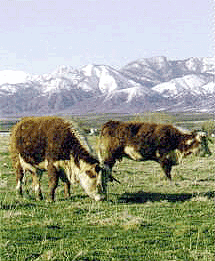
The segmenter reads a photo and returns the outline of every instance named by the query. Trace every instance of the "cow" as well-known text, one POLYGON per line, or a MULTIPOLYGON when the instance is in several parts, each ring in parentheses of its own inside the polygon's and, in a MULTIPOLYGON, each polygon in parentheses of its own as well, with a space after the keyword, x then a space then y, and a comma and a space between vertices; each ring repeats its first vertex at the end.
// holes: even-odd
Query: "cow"
POLYGON ((161 124, 133 121, 129 122, 113 121, 112 120, 105 123, 102 127, 98 142, 98 155, 100 162, 110 174, 115 163, 125 157, 129 158, 136 161, 146 161, 151 160, 159 163, 165 174, 168 179, 171 180, 171 170, 173 165, 178 165, 182 158, 198 150, 201 141, 199 136, 194 132, 186 134, 169 124, 161 124))
POLYGON ((77 131, 73 127, 71 123, 59 117, 51 116, 45 116, 43 117, 28 117, 24 118, 15 125, 12 130, 9 149, 13 167, 16 173, 16 189, 19 195, 23 195, 22 185, 25 172, 28 171, 32 173, 33 180, 32 184, 39 199, 43 198, 41 190, 41 178, 44 171, 48 171, 49 183, 49 197, 52 202, 55 198, 55 191, 58 185, 59 177, 64 183, 64 188, 65 196, 70 196, 70 185, 76 182, 80 183, 86 193, 92 198, 97 201, 104 200, 106 192, 103 171, 97 158, 89 153, 89 151, 86 146, 82 143, 77 131))

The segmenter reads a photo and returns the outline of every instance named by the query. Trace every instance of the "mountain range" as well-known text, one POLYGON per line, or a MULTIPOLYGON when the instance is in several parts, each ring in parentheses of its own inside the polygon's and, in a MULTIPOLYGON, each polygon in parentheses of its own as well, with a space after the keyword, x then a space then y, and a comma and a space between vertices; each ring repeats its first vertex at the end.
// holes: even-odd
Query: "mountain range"
POLYGON ((189 58, 182 60, 171 60, 166 57, 152 57, 139 59, 130 63, 123 67, 118 69, 105 65, 87 65, 79 69, 75 69, 69 66, 61 66, 55 71, 49 74, 37 75, 33 75, 22 72, 12 71, 4 71, 0 72, 0 115, 37 115, 63 113, 70 114, 105 113, 138 113, 146 111, 198 112, 215 112, 215 58, 189 58))

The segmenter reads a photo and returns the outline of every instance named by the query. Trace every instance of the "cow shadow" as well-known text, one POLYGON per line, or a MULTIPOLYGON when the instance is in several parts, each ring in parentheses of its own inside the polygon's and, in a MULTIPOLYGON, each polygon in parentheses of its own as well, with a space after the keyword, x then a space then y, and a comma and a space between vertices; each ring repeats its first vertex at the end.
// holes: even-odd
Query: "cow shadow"
MULTIPOLYGON (((176 193, 172 194, 164 193, 157 193, 138 191, 140 192, 132 193, 123 193, 118 199, 118 203, 128 203, 132 204, 139 203, 145 203, 149 201, 152 202, 168 201, 169 202, 184 202, 189 200, 195 197, 201 195, 198 193, 176 193)), ((206 193, 202 193, 201 197, 202 196, 208 197, 210 200, 210 198, 214 198, 215 194, 215 192, 208 192, 206 193)))

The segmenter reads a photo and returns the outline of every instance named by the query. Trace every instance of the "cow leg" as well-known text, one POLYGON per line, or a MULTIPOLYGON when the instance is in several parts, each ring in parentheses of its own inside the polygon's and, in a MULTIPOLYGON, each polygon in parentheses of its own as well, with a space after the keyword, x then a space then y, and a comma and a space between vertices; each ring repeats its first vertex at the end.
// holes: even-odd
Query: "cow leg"
POLYGON ((108 152, 108 155, 100 162, 103 162, 105 166, 106 167, 108 168, 106 169, 112 170, 113 167, 117 160, 119 160, 120 161, 123 157, 124 151, 124 147, 120 146, 108 152))
POLYGON ((39 170, 35 171, 37 172, 32 172, 32 186, 34 189, 36 196, 37 200, 42 200, 43 198, 43 197, 41 189, 41 182, 42 172, 39 170))
POLYGON ((70 190, 71 186, 71 184, 68 178, 67 177, 66 172, 65 174, 64 170, 60 170, 58 173, 58 174, 60 178, 64 183, 64 198, 70 198, 71 196, 70 190))
POLYGON ((170 161, 166 158, 160 162, 160 164, 166 176, 170 181, 171 179, 171 173, 172 165, 171 161, 170 161))
POLYGON ((70 182, 65 182, 64 185, 64 198, 67 199, 68 197, 68 200, 71 196, 70 190, 71 186, 70 182))
POLYGON ((122 155, 122 148, 120 148, 116 150, 111 152, 108 159, 104 160, 104 168, 106 171, 106 176, 105 174, 107 181, 112 181, 110 182, 114 181, 112 179, 112 171, 113 167, 115 164, 117 160, 121 160, 123 156, 122 155))
POLYGON ((49 162, 48 165, 48 169, 49 185, 49 197, 50 201, 54 201, 55 195, 55 191, 58 185, 59 177, 59 172, 58 172, 53 164, 53 162, 49 162))
POLYGON ((20 163, 18 163, 16 167, 16 189, 17 193, 19 196, 23 196, 23 191, 22 186, 24 174, 24 172, 22 168, 20 163))

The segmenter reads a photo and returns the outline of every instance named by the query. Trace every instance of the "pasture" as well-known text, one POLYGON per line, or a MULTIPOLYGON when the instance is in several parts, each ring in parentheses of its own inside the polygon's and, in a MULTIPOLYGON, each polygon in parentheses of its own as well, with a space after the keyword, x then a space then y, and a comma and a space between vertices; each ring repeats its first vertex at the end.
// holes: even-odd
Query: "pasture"
MULTIPOLYGON (((140 163, 125 159, 114 167, 114 175, 122 184, 114 183, 108 185, 108 200, 104 202, 95 202, 86 195, 79 185, 73 187, 73 194, 71 199, 65 200, 63 194, 63 183, 58 184, 55 203, 49 203, 45 201, 36 201, 31 190, 31 177, 29 176, 26 182, 24 198, 17 198, 15 191, 15 177, 8 154, 8 135, 3 134, 0 138, 0 214, 1 238, 0 245, 1 249, 0 256, 1 261, 18 260, 22 261, 33 260, 37 261, 54 260, 79 260, 102 261, 114 260, 118 261, 133 260, 145 260, 149 261, 166 260, 214 260, 215 255, 214 236, 214 198, 215 194, 214 183, 215 179, 214 154, 210 157, 203 157, 191 156, 185 159, 183 164, 173 167, 172 173, 173 183, 167 181, 158 164, 153 162, 140 163)), ((46 199, 48 191, 48 183, 46 172, 42 179, 42 188, 46 199)), ((90 141, 95 147, 96 137, 90 136, 90 141)), ((210 143, 211 149, 214 153, 214 145, 210 143)))

